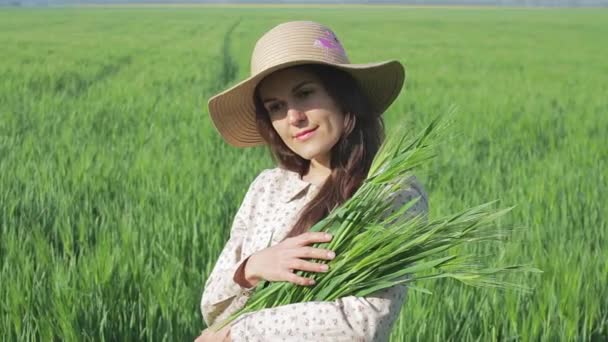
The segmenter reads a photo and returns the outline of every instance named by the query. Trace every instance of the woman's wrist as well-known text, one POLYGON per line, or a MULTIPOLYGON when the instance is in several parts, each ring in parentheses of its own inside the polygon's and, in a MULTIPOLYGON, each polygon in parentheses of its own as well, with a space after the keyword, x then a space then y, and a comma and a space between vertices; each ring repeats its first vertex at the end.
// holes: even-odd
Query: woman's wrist
POLYGON ((255 274, 254 270, 251 266, 251 262, 254 257, 255 257, 255 253, 253 254, 246 259, 248 260, 244 263, 243 270, 243 276, 245 281, 251 286, 248 287, 254 287, 258 283, 260 278, 255 274))
POLYGON ((254 287, 257 283, 257 277, 251 273, 251 267, 247 267, 253 255, 246 258, 236 271, 234 277, 234 281, 242 287, 246 288, 250 288, 254 287))

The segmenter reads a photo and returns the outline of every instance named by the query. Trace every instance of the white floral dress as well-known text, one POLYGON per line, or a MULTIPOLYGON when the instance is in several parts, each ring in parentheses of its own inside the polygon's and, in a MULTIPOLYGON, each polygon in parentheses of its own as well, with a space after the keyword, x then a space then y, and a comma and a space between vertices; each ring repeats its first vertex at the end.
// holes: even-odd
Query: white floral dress
MULTIPOLYGON (((278 167, 262 171, 251 184, 234 219, 229 238, 206 282, 201 302, 202 316, 208 326, 224 319, 245 305, 252 290, 242 287, 233 280, 234 273, 242 262, 255 252, 265 248, 268 244, 275 245, 284 239, 296 221, 301 210, 316 194, 318 187, 301 179, 298 173, 278 167)), ((234 342, 253 341, 387 341, 393 324, 398 316, 407 294, 407 287, 399 285, 362 297, 347 296, 331 302, 311 302, 292 304, 245 314, 231 324, 231 337, 234 342)), ((412 215, 429 212, 427 194, 414 176, 411 186, 395 195, 392 203, 401 204, 421 195, 420 200, 406 213, 412 215)))

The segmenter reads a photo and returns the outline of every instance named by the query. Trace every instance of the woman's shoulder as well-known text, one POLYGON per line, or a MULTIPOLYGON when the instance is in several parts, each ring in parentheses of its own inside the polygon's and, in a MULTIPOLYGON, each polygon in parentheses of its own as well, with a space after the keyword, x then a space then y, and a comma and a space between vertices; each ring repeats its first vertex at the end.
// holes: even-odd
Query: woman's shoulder
POLYGON ((266 183, 278 180, 279 179, 285 177, 287 170, 285 170, 279 167, 276 167, 272 168, 267 168, 260 171, 254 180, 254 183, 266 183))
POLYGON ((250 188, 267 188, 270 186, 278 184, 282 182, 286 179, 290 177, 290 171, 279 167, 274 167, 261 170, 255 178, 251 184, 250 188))
POLYGON ((428 195, 422 183, 415 175, 412 175, 405 179, 403 186, 404 191, 408 191, 416 193, 422 197, 426 200, 428 197, 428 195))
POLYGON ((399 206, 404 204, 415 198, 419 198, 414 208, 411 208, 415 211, 428 211, 429 205, 428 195, 422 183, 414 174, 411 175, 400 180, 399 185, 399 189, 393 195, 392 199, 395 204, 399 206))
POLYGON ((257 193, 264 193, 276 200, 286 203, 288 202, 301 192, 308 188, 311 184, 301 179, 301 178, 298 172, 277 166, 277 167, 262 170, 256 178, 251 187, 257 189, 257 193))

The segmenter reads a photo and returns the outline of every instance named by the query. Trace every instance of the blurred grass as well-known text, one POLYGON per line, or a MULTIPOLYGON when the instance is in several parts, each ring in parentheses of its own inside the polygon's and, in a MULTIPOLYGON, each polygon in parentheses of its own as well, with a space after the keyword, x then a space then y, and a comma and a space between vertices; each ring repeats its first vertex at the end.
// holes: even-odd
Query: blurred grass
POLYGON ((608 275, 606 181, 608 114, 607 54, 608 12, 600 10, 576 10, 357 8, 161 8, 0 10, 0 156, 0 335, 3 340, 182 340, 192 338, 203 327, 198 306, 204 281, 226 240, 231 221, 249 183, 261 169, 273 166, 264 148, 241 150, 223 144, 208 117, 205 103, 212 94, 249 75, 249 56, 257 38, 274 25, 287 20, 312 19, 333 27, 354 63, 397 58, 406 65, 408 79, 404 92, 386 114, 388 124, 405 121, 417 130, 435 115, 457 107, 454 137, 442 147, 439 157, 419 174, 430 195, 431 215, 440 215, 497 198, 503 206, 518 205, 505 223, 523 226, 507 245, 477 251, 492 254, 489 263, 531 262, 546 273, 517 280, 536 288, 532 294, 468 289, 449 281, 423 285, 434 292, 433 297, 412 292, 393 331, 393 340, 604 340, 608 338, 608 275))

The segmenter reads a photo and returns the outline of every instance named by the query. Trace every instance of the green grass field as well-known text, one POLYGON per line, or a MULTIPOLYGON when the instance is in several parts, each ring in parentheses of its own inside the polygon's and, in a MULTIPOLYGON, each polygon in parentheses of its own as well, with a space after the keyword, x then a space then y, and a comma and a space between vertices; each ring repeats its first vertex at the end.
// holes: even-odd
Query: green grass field
POLYGON ((545 272, 510 279, 534 287, 532 293, 471 289, 453 282, 418 284, 433 291, 433 296, 412 292, 394 329, 392 341, 572 341, 608 341, 608 172, 608 43, 608 11, 438 8, 276 8, 262 7, 83 8, 0 10, 0 339, 4 341, 41 340, 190 340, 204 327, 199 308, 203 284, 227 238, 232 219, 250 182, 262 169, 274 166, 265 148, 240 150, 224 144, 209 120, 205 102, 213 93, 249 75, 249 55, 257 38, 274 25, 287 20, 312 19, 333 27, 354 63, 397 58, 405 64, 408 76, 404 92, 386 114, 387 125, 407 121, 415 131, 436 115, 457 107, 453 140, 441 147, 439 156, 418 175, 430 194, 430 216, 437 216, 499 198, 502 206, 518 205, 503 223, 521 227, 501 249, 480 247, 477 253, 495 252, 487 258, 493 264, 531 263, 545 272))

